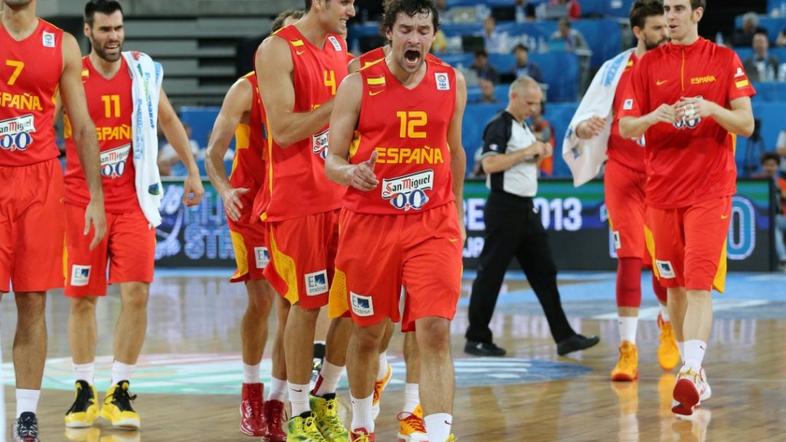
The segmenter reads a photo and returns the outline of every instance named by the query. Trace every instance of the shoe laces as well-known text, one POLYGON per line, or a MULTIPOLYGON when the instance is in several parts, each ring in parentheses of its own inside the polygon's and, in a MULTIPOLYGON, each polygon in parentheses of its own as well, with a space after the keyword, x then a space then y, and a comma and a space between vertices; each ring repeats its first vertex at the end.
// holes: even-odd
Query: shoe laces
POLYGON ((324 440, 324 437, 318 428, 316 424, 314 415, 313 414, 305 418, 303 426, 304 433, 310 438, 316 441, 324 440))
POLYGON ((112 402, 122 411, 134 411, 131 405, 131 401, 135 400, 137 397, 137 395, 131 395, 128 391, 129 387, 129 383, 126 381, 122 381, 118 383, 118 384, 113 394, 113 398, 112 402))
POLYGON ((92 389, 87 382, 80 380, 75 383, 76 390, 74 402, 67 412, 66 414, 85 411, 89 407, 91 399, 93 399, 92 389))
POLYGON ((634 361, 635 347, 631 346, 621 346, 619 350, 620 356, 620 365, 629 366, 634 365, 634 361))
POLYGON ((16 432, 18 437, 38 437, 38 432, 37 419, 34 413, 30 412, 25 412, 20 415, 17 421, 17 427, 16 432))
POLYGON ((401 412, 397 414, 397 419, 405 425, 409 426, 409 428, 416 432, 426 433, 426 431, 423 419, 422 419, 413 413, 407 412, 401 412))
POLYGON ((371 439, 369 434, 365 432, 363 433, 357 434, 353 433, 351 439, 350 437, 351 442, 371 442, 371 439))

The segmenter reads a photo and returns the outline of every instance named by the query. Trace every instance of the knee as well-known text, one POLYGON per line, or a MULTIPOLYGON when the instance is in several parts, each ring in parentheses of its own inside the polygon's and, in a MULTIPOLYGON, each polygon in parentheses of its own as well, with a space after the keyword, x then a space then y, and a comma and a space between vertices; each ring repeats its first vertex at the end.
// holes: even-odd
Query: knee
MULTIPOLYGON (((249 313, 253 314, 260 317, 266 317, 272 307, 273 299, 271 293, 259 284, 251 284, 258 281, 254 281, 248 284, 248 305, 247 309, 249 313)), ((268 283, 262 281, 263 285, 268 283)))
POLYGON ((448 352, 450 345, 450 323, 447 319, 439 318, 430 318, 418 321, 416 330, 417 340, 419 344, 424 350, 423 354, 448 352))
POLYGON ((136 284, 132 283, 126 289, 122 300, 123 308, 127 308, 137 310, 146 310, 148 301, 148 289, 146 284, 136 284))
POLYGON ((38 319, 44 317, 45 305, 45 295, 41 293, 18 293, 15 295, 19 321, 32 320, 38 319))
POLYGON ((385 326, 378 324, 370 327, 356 327, 354 331, 353 336, 357 350, 365 352, 379 351, 379 344, 381 341, 385 331, 385 326))
POLYGON ((77 298, 72 298, 71 305, 71 315, 81 315, 90 314, 94 313, 96 304, 96 297, 79 297, 77 298))

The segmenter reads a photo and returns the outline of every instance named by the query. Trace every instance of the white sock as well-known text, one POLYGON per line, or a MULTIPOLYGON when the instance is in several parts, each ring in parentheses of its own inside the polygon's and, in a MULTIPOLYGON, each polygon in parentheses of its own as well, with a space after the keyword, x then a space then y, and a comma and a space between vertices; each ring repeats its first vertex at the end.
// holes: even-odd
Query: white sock
POLYGON ((688 340, 684 342, 684 353, 685 351, 684 361, 685 365, 695 370, 700 370, 701 368, 707 345, 706 342, 699 340, 688 340))
POLYGON ((130 381, 135 365, 126 364, 115 360, 112 366, 112 378, 111 382, 113 386, 114 385, 121 381, 130 381))
POLYGON ((16 389, 16 417, 18 418, 22 413, 27 412, 36 413, 41 390, 16 389))
POLYGON ((452 423, 452 415, 445 413, 438 413, 425 416, 424 420, 428 438, 429 441, 438 442, 448 441, 447 440, 450 435, 452 423))
POLYGON ((638 318, 636 317, 631 317, 620 316, 618 319, 618 323, 620 336, 622 341, 628 341, 635 345, 636 341, 636 334, 637 330, 638 318))
POLYGON ((403 412, 414 413, 415 409, 419 403, 419 385, 416 383, 405 383, 405 402, 403 408, 403 412))
POLYGON ((660 311, 661 317, 664 322, 670 322, 670 319, 668 311, 667 306, 661 304, 660 307, 660 311))
POLYGON ((375 426, 372 414, 372 405, 373 395, 360 399, 354 397, 350 394, 352 409, 351 429, 354 430, 362 428, 366 429, 368 433, 374 433, 375 426))
POLYGON ((388 373, 388 352, 384 351, 379 354, 379 367, 377 370, 377 381, 383 380, 388 373))
POLYGON ((75 381, 82 380, 87 381, 90 385, 94 385, 95 362, 89 362, 91 363, 80 364, 72 363, 74 373, 75 381))
POLYGON ((685 361, 685 345, 684 341, 677 341, 678 348, 680 355, 680 357, 683 362, 685 361))
POLYGON ((271 382, 269 386, 267 401, 273 400, 283 402, 285 402, 286 396, 287 381, 279 379, 272 377, 271 382))
POLYGON ((260 364, 250 365, 243 363, 243 383, 248 384, 255 384, 260 382, 260 364))
POLYGON ((316 396, 322 396, 336 392, 338 382, 344 369, 344 366, 337 366, 325 360, 320 372, 320 382, 317 390, 315 393, 316 396))
POLYGON ((288 383, 288 393, 292 411, 292 417, 298 416, 306 412, 310 412, 309 395, 309 384, 298 384, 288 383))

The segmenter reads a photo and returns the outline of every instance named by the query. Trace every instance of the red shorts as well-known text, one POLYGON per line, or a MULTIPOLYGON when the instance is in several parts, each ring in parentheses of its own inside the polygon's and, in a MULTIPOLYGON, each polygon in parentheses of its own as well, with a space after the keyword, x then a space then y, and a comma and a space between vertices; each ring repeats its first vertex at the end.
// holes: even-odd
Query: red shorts
POLYGON ((123 213, 106 213, 107 231, 104 239, 94 250, 89 250, 92 232, 87 236, 83 236, 85 208, 66 203, 66 242, 65 295, 73 297, 92 296, 105 296, 107 289, 107 265, 109 264, 109 283, 138 282, 150 283, 153 279, 155 254, 155 229, 151 228, 141 209, 123 213))
POLYGON ((649 264, 649 256, 646 252, 644 227, 646 210, 644 188, 646 180, 646 173, 631 169, 614 161, 607 161, 604 178, 605 202, 609 216, 610 226, 614 240, 616 250, 618 258, 640 258, 649 264))
POLYGON ((292 304, 298 304, 305 309, 318 309, 328 304, 329 284, 333 277, 338 239, 338 209, 288 220, 267 223, 270 252, 270 264, 264 269, 264 276, 278 293, 292 304))
POLYGON ((62 259, 64 227, 63 216, 63 178, 60 164, 57 158, 27 166, 13 167, 0 167, 0 292, 8 292, 12 289, 17 292, 38 292, 63 287, 62 259))
POLYGON ((724 291, 726 270, 726 241, 729 228, 732 203, 730 196, 698 203, 688 207, 673 209, 658 209, 647 207, 647 222, 653 233, 655 246, 654 254, 655 260, 654 269, 663 287, 680 287, 690 290, 710 290, 714 288, 720 292, 724 291))
POLYGON ((264 279, 263 271, 271 259, 267 243, 267 226, 260 221, 249 222, 246 217, 236 222, 228 218, 227 221, 233 246, 237 268, 229 281, 236 282, 264 279))
POLYGON ((342 211, 340 222, 340 241, 336 264, 336 278, 331 288, 330 317, 336 317, 349 310, 355 323, 361 326, 369 326, 388 318, 396 322, 400 320, 400 298, 403 286, 406 292, 402 327, 403 331, 413 331, 415 320, 426 317, 439 317, 450 319, 454 317, 461 290, 462 264, 462 241, 455 206, 451 203, 416 214, 408 215, 376 215, 342 211))

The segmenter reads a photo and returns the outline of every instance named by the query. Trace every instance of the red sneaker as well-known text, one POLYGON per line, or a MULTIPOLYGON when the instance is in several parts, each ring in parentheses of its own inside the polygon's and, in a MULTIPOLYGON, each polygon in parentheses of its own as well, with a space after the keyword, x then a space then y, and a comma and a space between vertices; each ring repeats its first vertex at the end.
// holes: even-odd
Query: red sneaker
POLYGON ((282 427, 282 423, 285 418, 284 411, 284 403, 276 400, 269 400, 264 403, 264 417, 267 424, 267 437, 269 442, 286 442, 287 436, 282 427))
POLYGON ((350 435, 349 442, 375 442, 375 438, 374 433, 370 433, 364 428, 360 428, 358 429, 354 429, 350 431, 350 435))
POLYGON ((241 432, 249 436, 256 437, 262 437, 267 435, 267 427, 263 410, 263 383, 247 384, 244 383, 242 387, 242 396, 240 408, 241 419, 240 424, 240 428, 241 432))

